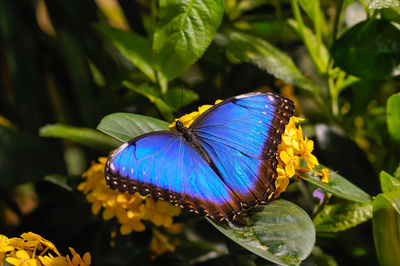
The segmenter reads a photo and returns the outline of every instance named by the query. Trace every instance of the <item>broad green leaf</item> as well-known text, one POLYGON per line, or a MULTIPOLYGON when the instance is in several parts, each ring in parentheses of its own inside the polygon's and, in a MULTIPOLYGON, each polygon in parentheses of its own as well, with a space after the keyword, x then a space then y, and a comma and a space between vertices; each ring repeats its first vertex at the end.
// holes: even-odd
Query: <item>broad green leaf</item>
POLYGON ((398 253, 400 249, 400 191, 379 194, 375 199, 373 203, 373 231, 375 248, 380 265, 386 266, 387 265, 400 265, 400 257, 398 253))
POLYGON ((367 5, 369 9, 378 9, 391 7, 395 7, 400 5, 400 2, 397 0, 363 0, 366 5, 367 5))
POLYGON ((398 93, 393 95, 388 99, 387 104, 387 112, 386 114, 388 129, 390 135, 393 139, 394 140, 400 143, 400 93, 398 93))
MULTIPOLYGON (((320 177, 312 172, 305 172, 304 176, 302 176, 303 179, 332 194, 337 197, 357 202, 364 203, 371 203, 371 197, 365 192, 340 175, 330 170, 329 181, 327 184, 321 182, 320 177)), ((315 171, 320 172, 322 168, 326 168, 322 165, 319 165, 314 168, 315 171)))
POLYGON ((228 31, 229 40, 230 40, 226 51, 241 61, 253 64, 287 83, 297 86, 305 90, 312 91, 318 90, 317 89, 314 84, 309 80, 305 78, 289 56, 264 40, 247 34, 235 31, 228 31))
POLYGON ((103 118, 97 128, 99 130, 117 139, 122 142, 125 142, 137 136, 147 133, 155 131, 164 130, 168 130, 169 123, 161 120, 150 117, 145 116, 136 114, 124 113, 115 113, 107 116, 103 118))
POLYGON ((324 33, 328 33, 328 29, 326 21, 323 13, 320 7, 320 0, 297 0, 303 10, 305 11, 308 16, 313 22, 315 29, 315 31, 319 30, 324 33))
POLYGON ((336 65, 350 74, 367 79, 382 79, 391 77, 395 69, 399 66, 400 60, 400 46, 397 44, 400 43, 400 31, 388 21, 382 20, 367 20, 357 24, 344 33, 333 45, 331 53, 336 65))
POLYGON ((129 60, 141 70, 151 81, 155 82, 156 80, 155 74, 151 62, 151 44, 149 40, 135 33, 125 31, 111 27, 105 24, 97 25, 97 27, 113 44, 117 48, 121 54, 129 60))
POLYGON ((326 23, 325 21, 321 21, 322 13, 321 9, 320 8, 320 0, 297 0, 297 1, 301 7, 305 12, 308 16, 313 22, 326 23))
POLYGON ((383 193, 391 192, 400 190, 400 180, 397 179, 393 177, 386 172, 385 171, 381 171, 380 175, 380 179, 381 187, 383 193))
POLYGON ((171 121, 173 120, 173 111, 174 111, 171 106, 169 106, 165 99, 163 99, 160 92, 150 85, 146 83, 142 83, 140 86, 136 86, 130 82, 129 81, 125 81, 124 80, 123 85, 132 90, 144 96, 150 100, 157 108, 166 120, 171 121))
POLYGON ((263 206, 259 212, 251 212, 245 220, 247 225, 232 224, 226 225, 218 224, 211 222, 216 228, 232 240, 243 247, 263 258, 280 265, 297 265, 303 260, 308 257, 311 252, 315 242, 315 230, 311 220, 305 211, 293 203, 283 200, 277 200, 263 206))
POLYGON ((372 217, 372 203, 359 203, 346 201, 341 203, 330 205, 325 205, 323 209, 317 214, 313 220, 314 225, 317 232, 336 232, 343 231, 355 226, 368 220, 372 217))
POLYGON ((172 80, 178 76, 191 66, 204 52, 211 42, 222 20, 224 12, 224 0, 188 0, 184 1, 172 0, 159 0, 159 17, 154 34, 153 43, 153 59, 157 70, 163 74, 168 80, 172 80))
POLYGON ((57 158, 52 151, 48 149, 44 139, 36 138, 6 127, 0 125, 0 187, 10 187, 10 186, 26 182, 41 180, 47 173, 54 172, 65 171, 61 158, 57 158))
POLYGON ((175 111, 179 110, 179 108, 183 107, 190 104, 199 99, 199 97, 196 92, 193 91, 188 89, 177 88, 173 88, 168 90, 168 91, 165 95, 165 99, 174 110, 175 111))
POLYGON ((109 151, 114 148, 120 144, 117 140, 106 135, 93 129, 87 128, 74 127, 60 124, 55 124, 51 125, 46 125, 40 129, 39 134, 42 137, 61 138, 71 140, 80 144, 102 151, 109 151))
MULTIPOLYGON (((321 42, 319 45, 317 42, 316 36, 314 34, 309 28, 304 25, 303 25, 305 36, 305 38, 308 38, 309 42, 310 43, 312 47, 312 51, 310 51, 315 53, 317 62, 315 62, 318 66, 318 68, 324 71, 328 70, 327 69, 329 58, 329 52, 325 45, 321 42)), ((298 31, 300 31, 299 26, 296 20, 292 19, 288 19, 287 22, 299 35, 302 34, 298 31)))

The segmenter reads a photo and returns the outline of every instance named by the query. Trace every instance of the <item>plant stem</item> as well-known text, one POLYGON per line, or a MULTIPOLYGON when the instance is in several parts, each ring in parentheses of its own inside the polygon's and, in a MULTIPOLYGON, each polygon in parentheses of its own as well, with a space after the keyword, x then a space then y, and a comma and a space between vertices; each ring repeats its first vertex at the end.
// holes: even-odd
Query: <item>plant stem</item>
POLYGON ((334 117, 338 117, 339 115, 339 110, 338 99, 339 93, 335 85, 334 81, 332 77, 329 77, 328 80, 328 85, 331 96, 331 103, 332 113, 334 117))
POLYGON ((311 210, 315 209, 314 208, 314 205, 312 197, 311 197, 309 192, 307 188, 304 183, 304 181, 300 179, 298 182, 299 189, 300 191, 303 195, 305 199, 306 203, 311 210))
MULTIPOLYGON (((339 90, 337 86, 337 83, 334 82, 334 78, 332 76, 333 64, 331 56, 330 57, 328 67, 328 86, 331 97, 331 105, 332 113, 335 118, 339 117, 339 107, 338 100, 340 91, 339 90)), ((341 15, 342 13, 344 4, 344 0, 339 0, 338 6, 337 9, 334 20, 333 30, 332 34, 331 45, 333 44, 337 37, 341 15)))
MULTIPOLYGON (((150 35, 151 47, 153 47, 155 28, 156 30, 157 18, 158 8, 157 4, 158 2, 157 0, 153 0, 151 3, 151 18, 150 35)), ((156 83, 161 91, 162 94, 166 94, 168 90, 168 82, 164 75, 155 69, 153 68, 155 75, 156 79, 156 83)))
POLYGON ((297 0, 291 0, 291 4, 294 15, 294 17, 298 24, 300 36, 307 50, 317 69, 320 74, 325 72, 325 70, 322 66, 320 62, 321 62, 319 58, 316 53, 315 49, 312 45, 308 37, 307 36, 306 37, 304 24, 299 6, 297 2, 297 0))
POLYGON ((338 6, 337 9, 334 20, 332 36, 331 45, 333 44, 337 37, 338 32, 339 28, 339 24, 343 8, 344 2, 344 0, 339 0, 338 6))

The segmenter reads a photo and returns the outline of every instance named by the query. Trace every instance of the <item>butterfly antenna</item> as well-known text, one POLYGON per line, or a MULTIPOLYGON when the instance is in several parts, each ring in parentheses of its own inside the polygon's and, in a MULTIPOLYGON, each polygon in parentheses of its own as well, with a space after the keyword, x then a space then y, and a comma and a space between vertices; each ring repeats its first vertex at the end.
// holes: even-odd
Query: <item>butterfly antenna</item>
POLYGON ((177 116, 177 112, 176 111, 170 104, 163 96, 163 95, 160 94, 159 96, 162 100, 169 108, 173 114, 175 118, 177 116))
POLYGON ((178 111, 182 106, 183 92, 183 87, 181 87, 181 90, 180 103, 178 111))

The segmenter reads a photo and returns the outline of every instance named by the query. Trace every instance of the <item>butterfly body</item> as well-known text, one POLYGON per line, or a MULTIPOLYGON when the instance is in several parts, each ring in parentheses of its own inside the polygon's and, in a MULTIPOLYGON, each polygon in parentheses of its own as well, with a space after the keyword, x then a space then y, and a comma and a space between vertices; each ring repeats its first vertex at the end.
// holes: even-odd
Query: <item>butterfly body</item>
POLYGON ((175 126, 176 131, 161 131, 144 134, 133 139, 120 146, 107 160, 105 171, 106 180, 111 188, 130 193, 138 192, 143 195, 150 195, 154 198, 166 200, 185 209, 208 216, 216 220, 230 220, 246 208, 267 202, 275 190, 276 170, 277 165, 276 152, 286 125, 293 114, 294 106, 291 101, 279 95, 268 93, 250 93, 230 98, 214 106, 202 114, 187 128, 178 120, 175 126))

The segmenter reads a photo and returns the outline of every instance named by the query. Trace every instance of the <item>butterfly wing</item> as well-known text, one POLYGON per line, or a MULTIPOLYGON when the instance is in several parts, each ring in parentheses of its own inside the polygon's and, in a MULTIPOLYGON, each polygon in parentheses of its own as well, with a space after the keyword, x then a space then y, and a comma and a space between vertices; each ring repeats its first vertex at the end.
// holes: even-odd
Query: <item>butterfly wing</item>
POLYGON ((127 142, 119 147, 107 160, 105 170, 106 181, 111 188, 130 193, 138 192, 143 195, 151 194, 156 199, 163 199, 188 210, 203 214, 219 220, 229 218, 227 214, 240 207, 233 198, 233 194, 193 147, 183 140, 182 136, 171 131, 160 131, 142 135, 127 142))
POLYGON ((234 193, 235 198, 244 208, 266 202, 275 189, 276 169, 278 163, 276 157, 277 148, 281 141, 281 135, 294 111, 294 106, 293 102, 279 95, 270 93, 251 93, 228 99, 212 107, 195 120, 190 129, 211 159, 221 179, 234 193))

